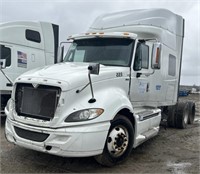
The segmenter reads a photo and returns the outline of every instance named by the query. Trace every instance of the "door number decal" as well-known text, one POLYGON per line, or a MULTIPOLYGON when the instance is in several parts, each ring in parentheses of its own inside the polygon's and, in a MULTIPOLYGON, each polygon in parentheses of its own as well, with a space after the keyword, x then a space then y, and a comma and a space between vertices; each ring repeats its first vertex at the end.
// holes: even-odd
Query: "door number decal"
POLYGON ((117 72, 116 75, 116 77, 122 77, 123 76, 122 72, 117 72))

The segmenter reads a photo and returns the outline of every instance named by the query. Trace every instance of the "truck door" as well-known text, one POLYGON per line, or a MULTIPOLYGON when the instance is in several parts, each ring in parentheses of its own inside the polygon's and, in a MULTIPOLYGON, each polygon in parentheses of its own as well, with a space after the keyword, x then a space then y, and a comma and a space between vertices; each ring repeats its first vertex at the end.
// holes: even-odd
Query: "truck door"
MULTIPOLYGON (((139 42, 138 41, 135 53, 134 61, 131 68, 132 69, 131 76, 130 95, 130 99, 134 106, 159 106, 164 105, 161 103, 165 102, 166 85, 164 82, 166 78, 167 65, 168 65, 167 59, 162 59, 160 58, 164 56, 162 55, 166 55, 169 53, 166 53, 166 49, 163 45, 161 51, 161 43, 153 41, 139 42)), ((176 66, 171 65, 171 69, 176 66)))
MULTIPOLYGON (((159 83, 161 77, 157 77, 161 74, 152 69, 151 65, 152 61, 151 57, 152 53, 153 42, 138 42, 137 45, 135 53, 135 57, 134 61, 132 65, 131 79, 130 92, 130 99, 132 103, 133 107, 140 107, 141 105, 141 110, 138 114, 140 118, 139 125, 140 123, 141 130, 140 128, 140 133, 145 136, 149 136, 154 134, 158 131, 157 129, 160 123, 161 118, 158 112, 156 114, 155 112, 152 108, 147 106, 152 106, 155 101, 157 101, 157 95, 153 90, 154 87, 155 89, 155 84, 157 84, 157 80, 159 83), (146 106, 148 107, 143 107, 146 106)), ((161 90, 158 91, 161 92, 161 90)))
POLYGON ((149 89, 150 83, 148 74, 150 74, 152 70, 151 70, 149 66, 150 58, 150 50, 149 45, 143 42, 138 42, 137 45, 136 49, 134 62, 131 68, 132 68, 131 78, 130 95, 131 102, 136 102, 140 105, 141 104, 143 105, 148 101, 149 97, 149 89))

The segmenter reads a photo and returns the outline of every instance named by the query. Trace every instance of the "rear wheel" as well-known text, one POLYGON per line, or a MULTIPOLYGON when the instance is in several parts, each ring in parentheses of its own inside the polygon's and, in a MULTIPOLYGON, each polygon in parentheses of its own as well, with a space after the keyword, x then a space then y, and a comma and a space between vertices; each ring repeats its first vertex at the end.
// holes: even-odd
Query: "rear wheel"
POLYGON ((188 103, 178 103, 177 106, 177 110, 176 114, 175 123, 177 128, 185 129, 187 126, 189 115, 189 107, 188 103))
POLYGON ((105 145, 103 153, 100 155, 95 157, 96 161, 101 164, 105 166, 112 166, 118 163, 122 162, 127 158, 131 151, 133 146, 134 129, 129 119, 121 115, 117 115, 117 116, 113 121, 110 128, 105 145))
POLYGON ((195 103, 193 102, 188 102, 189 108, 189 113, 188 124, 193 124, 194 123, 195 115, 195 103))
POLYGON ((175 127, 175 123, 176 109, 176 105, 172 106, 170 106, 168 107, 168 111, 167 115, 168 115, 167 119, 167 123, 169 127, 173 127, 174 128, 175 127))

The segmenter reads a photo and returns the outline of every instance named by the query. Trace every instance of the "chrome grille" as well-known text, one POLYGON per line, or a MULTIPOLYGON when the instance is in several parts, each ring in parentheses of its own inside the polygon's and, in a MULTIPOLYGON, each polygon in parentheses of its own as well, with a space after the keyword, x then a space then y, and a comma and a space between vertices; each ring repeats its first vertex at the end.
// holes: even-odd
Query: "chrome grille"
POLYGON ((32 84, 17 84, 15 96, 16 111, 19 115, 45 120, 50 120, 54 117, 55 111, 57 107, 58 102, 61 90, 59 87, 56 87, 44 85, 40 85, 36 88, 33 87, 32 84))

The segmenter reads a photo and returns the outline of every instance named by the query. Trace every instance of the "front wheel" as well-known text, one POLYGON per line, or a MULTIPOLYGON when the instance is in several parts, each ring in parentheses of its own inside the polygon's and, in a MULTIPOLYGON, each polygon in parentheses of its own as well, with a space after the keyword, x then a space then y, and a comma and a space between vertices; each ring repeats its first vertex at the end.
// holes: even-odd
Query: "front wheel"
POLYGON ((118 163, 122 162, 127 158, 131 151, 133 146, 134 130, 132 124, 129 119, 121 115, 117 115, 115 119, 112 121, 110 129, 108 134, 103 153, 102 154, 95 157, 96 161, 101 164, 105 166, 112 166, 118 163))

